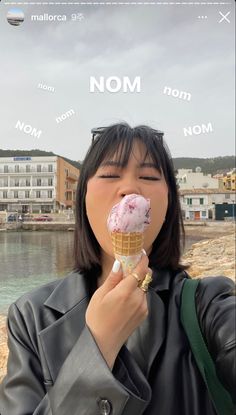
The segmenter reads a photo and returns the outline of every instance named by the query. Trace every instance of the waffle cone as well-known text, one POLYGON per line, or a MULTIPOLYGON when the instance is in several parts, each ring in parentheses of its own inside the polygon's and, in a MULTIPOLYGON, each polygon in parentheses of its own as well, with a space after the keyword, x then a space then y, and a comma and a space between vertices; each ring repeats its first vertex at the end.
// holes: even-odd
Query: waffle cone
POLYGON ((140 253, 143 247, 143 242, 144 238, 143 233, 137 232, 131 232, 127 233, 121 232, 112 232, 111 235, 112 242, 113 248, 115 255, 130 256, 136 255, 140 253))

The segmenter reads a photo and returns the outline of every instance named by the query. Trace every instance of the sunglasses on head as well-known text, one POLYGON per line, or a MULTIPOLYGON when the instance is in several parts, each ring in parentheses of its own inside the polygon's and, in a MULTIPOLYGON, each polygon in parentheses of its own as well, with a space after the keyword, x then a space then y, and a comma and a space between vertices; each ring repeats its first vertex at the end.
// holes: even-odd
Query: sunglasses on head
POLYGON ((107 127, 97 127, 99 128, 94 128, 91 130, 92 138, 92 144, 95 141, 96 137, 97 136, 101 134, 107 127))
MULTIPOLYGON (((91 130, 92 138, 92 143, 94 143, 94 142, 99 135, 101 135, 104 130, 107 130, 105 129, 110 127, 97 127, 99 128, 94 128, 91 130)), ((161 144, 163 144, 163 140, 164 132, 163 132, 159 130, 151 129, 154 133, 157 139, 160 140, 161 144)))

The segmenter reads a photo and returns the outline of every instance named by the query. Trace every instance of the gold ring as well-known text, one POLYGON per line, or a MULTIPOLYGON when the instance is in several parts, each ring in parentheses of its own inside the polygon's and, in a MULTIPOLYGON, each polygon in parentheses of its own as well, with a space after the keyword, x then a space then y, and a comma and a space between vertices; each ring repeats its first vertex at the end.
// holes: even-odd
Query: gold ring
POLYGON ((134 272, 129 275, 131 275, 137 280, 138 284, 139 287, 139 283, 140 284, 142 280, 140 278, 137 273, 134 272))
POLYGON ((152 281, 152 277, 150 273, 147 273, 142 283, 138 285, 140 286, 139 287, 142 291, 147 292, 148 290, 149 285, 152 281))
POLYGON ((152 282, 153 278, 152 279, 152 274, 151 274, 148 272, 145 277, 144 282, 145 280, 148 284, 152 282))
POLYGON ((145 293, 147 293, 148 289, 148 287, 144 287, 140 286, 139 288, 145 293))
POLYGON ((146 285, 150 283, 151 281, 152 283, 153 278, 152 280, 152 275, 149 273, 148 272, 145 276, 144 280, 140 283, 139 282, 139 287, 140 287, 144 284, 146 285))

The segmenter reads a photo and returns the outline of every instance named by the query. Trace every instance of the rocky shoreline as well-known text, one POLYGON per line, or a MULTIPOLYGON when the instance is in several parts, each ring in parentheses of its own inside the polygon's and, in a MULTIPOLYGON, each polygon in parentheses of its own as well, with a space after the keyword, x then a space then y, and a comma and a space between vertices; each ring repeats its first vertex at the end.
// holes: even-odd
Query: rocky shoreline
POLYGON ((2 315, 0 315, 0 383, 6 372, 6 367, 8 354, 7 341, 7 337, 6 320, 6 316, 2 315))
POLYGON ((182 258, 182 263, 190 265, 188 272, 193 278, 197 277, 202 278, 208 276, 221 276, 223 275, 228 277, 235 281, 235 238, 234 234, 230 234, 232 235, 223 236, 214 239, 206 240, 201 241, 192 245, 192 248, 185 253, 182 258))
MULTIPOLYGON (((235 228, 233 224, 230 226, 223 229, 220 226, 218 229, 205 227, 200 229, 195 228, 193 229, 187 229, 186 233, 189 234, 196 235, 197 232, 201 232, 203 238, 214 238, 212 239, 206 239, 192 245, 192 248, 187 251, 183 256, 182 263, 191 265, 187 272, 194 278, 198 277, 202 278, 206 276, 218 276, 223 275, 235 280, 235 228)), ((0 383, 6 372, 6 365, 8 353, 7 342, 6 317, 5 315, 0 315, 0 383)))

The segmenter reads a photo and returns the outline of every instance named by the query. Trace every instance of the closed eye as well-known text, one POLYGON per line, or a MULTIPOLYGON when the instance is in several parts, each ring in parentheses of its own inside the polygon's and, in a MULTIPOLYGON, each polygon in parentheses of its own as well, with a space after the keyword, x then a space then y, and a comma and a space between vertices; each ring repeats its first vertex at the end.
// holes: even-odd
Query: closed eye
POLYGON ((162 180, 160 178, 148 176, 144 176, 139 178, 142 178, 140 179, 149 180, 153 180, 157 181, 162 180))
MULTIPOLYGON (((152 176, 140 176, 140 179, 149 180, 157 181, 161 180, 160 178, 152 176)), ((106 175, 100 175, 99 178, 118 178, 121 176, 108 174, 106 175)))
POLYGON ((120 176, 116 175, 101 175, 97 177, 101 178, 117 178, 120 176))

